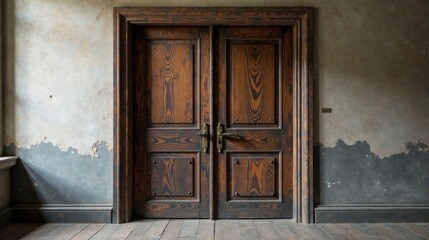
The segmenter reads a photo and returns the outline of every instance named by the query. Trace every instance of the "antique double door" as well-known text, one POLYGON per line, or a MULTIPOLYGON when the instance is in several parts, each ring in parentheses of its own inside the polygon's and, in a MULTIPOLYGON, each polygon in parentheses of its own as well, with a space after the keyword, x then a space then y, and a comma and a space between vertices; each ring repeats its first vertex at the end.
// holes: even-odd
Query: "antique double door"
POLYGON ((285 27, 141 27, 134 28, 131 60, 134 85, 133 120, 134 133, 133 198, 134 211, 137 216, 147 218, 209 218, 211 213, 218 218, 292 218, 292 51, 291 28, 285 27))

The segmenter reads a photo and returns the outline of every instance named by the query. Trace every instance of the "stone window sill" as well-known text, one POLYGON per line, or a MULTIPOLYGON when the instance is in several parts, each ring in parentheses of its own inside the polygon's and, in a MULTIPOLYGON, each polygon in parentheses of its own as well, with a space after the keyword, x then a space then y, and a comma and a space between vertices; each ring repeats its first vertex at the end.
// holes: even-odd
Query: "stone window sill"
POLYGON ((5 157, 0 157, 0 171, 11 168, 12 167, 15 165, 18 158, 17 156, 9 156, 5 157))

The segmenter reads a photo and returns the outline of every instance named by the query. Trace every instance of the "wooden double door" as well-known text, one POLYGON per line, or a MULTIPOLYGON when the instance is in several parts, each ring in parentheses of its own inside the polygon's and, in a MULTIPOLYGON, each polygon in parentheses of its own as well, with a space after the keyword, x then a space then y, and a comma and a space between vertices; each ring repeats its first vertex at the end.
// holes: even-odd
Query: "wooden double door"
POLYGON ((137 216, 147 218, 209 218, 211 214, 218 218, 292 218, 292 66, 292 28, 282 27, 142 27, 135 28, 133 35, 132 60, 134 87, 134 117, 133 121, 134 137, 134 203, 134 211, 137 216))

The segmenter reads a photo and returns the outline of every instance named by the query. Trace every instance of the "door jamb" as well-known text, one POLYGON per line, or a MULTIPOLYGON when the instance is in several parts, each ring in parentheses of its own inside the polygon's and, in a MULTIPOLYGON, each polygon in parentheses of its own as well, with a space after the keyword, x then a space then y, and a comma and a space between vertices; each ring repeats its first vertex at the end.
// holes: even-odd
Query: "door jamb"
POLYGON ((314 223, 313 184, 313 48, 314 31, 313 24, 314 9, 306 7, 288 8, 283 7, 259 8, 228 7, 224 8, 216 7, 212 8, 198 7, 152 7, 144 8, 120 7, 114 9, 114 120, 113 125, 114 129, 113 158, 113 209, 112 222, 117 223, 129 222, 132 218, 133 206, 133 122, 133 87, 131 75, 131 51, 132 29, 134 25, 157 26, 289 26, 293 28, 293 219, 298 222, 309 223, 314 223))

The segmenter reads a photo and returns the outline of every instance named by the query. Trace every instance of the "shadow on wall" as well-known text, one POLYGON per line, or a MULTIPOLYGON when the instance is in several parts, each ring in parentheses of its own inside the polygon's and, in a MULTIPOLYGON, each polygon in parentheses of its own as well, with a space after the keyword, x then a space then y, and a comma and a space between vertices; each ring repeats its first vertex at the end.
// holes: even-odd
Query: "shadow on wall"
POLYGON ((429 146, 423 142, 411 143, 405 144, 407 152, 392 155, 392 156, 381 158, 370 151, 370 146, 366 141, 362 142, 359 141, 352 145, 347 145, 343 140, 338 140, 336 146, 331 148, 320 145, 315 147, 315 173, 321 175, 315 175, 316 203, 319 204, 429 204, 429 146))
POLYGON ((63 151, 56 146, 49 142, 43 142, 31 146, 30 148, 18 148, 14 145, 7 146, 5 149, 5 154, 16 155, 20 157, 17 166, 11 171, 11 201, 13 205, 33 205, 56 204, 111 204, 113 195, 112 190, 112 175, 113 167, 111 163, 112 155, 112 151, 108 150, 107 143, 103 142, 95 146, 97 150, 97 156, 79 154, 77 150, 73 148, 63 151))

